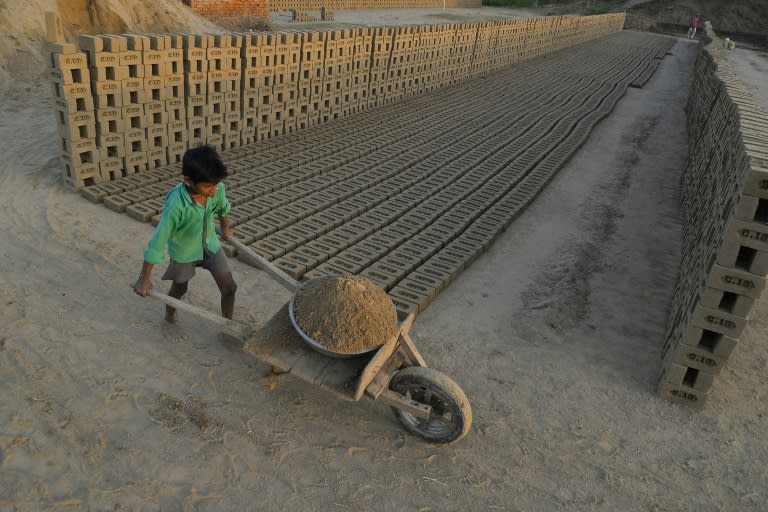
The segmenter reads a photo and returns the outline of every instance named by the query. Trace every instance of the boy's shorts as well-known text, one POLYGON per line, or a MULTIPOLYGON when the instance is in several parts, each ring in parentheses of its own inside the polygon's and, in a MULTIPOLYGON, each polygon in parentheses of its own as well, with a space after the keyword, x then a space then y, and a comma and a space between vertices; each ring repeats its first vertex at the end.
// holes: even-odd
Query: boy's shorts
POLYGON ((210 253, 204 254, 203 260, 195 262, 186 263, 182 263, 172 260, 166 270, 161 279, 164 280, 171 280, 177 283, 185 283, 191 279, 195 274, 195 267, 201 267, 208 270, 213 273, 224 273, 231 272, 225 254, 221 248, 215 253, 210 253))

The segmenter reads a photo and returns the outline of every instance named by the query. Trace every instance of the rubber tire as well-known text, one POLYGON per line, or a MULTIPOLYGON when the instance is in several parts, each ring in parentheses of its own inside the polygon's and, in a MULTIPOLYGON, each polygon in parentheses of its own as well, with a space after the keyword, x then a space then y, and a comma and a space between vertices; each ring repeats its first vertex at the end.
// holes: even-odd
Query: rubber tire
POLYGON ((410 433, 430 443, 441 444, 457 441, 466 435, 470 430, 472 421, 472 412, 469 402, 461 388, 448 377, 434 369, 414 366, 405 368, 397 372, 391 379, 390 388, 394 391, 408 397, 412 400, 430 405, 435 416, 425 421, 395 407, 391 407, 396 417, 410 433))

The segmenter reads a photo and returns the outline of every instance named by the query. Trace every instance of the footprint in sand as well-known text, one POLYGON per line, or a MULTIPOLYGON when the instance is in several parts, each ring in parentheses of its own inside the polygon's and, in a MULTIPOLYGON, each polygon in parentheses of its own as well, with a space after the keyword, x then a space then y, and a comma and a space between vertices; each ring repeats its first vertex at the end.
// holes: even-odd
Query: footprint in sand
POLYGON ((180 327, 174 324, 164 323, 162 326, 162 331, 163 337, 171 343, 177 343, 186 342, 189 338, 188 334, 180 327))

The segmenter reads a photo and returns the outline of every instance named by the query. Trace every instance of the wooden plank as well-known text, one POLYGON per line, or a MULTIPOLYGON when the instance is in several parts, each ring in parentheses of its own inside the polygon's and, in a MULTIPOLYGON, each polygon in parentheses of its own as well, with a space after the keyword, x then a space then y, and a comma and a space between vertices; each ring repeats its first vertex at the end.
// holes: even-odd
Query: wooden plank
POLYGON ((411 400, 400 394, 394 391, 388 389, 381 393, 378 399, 386 404, 411 414, 419 418, 427 420, 429 419, 431 412, 431 406, 411 400))
POLYGON ((399 344, 398 342, 401 336, 409 331, 416 317, 415 313, 410 313, 399 325, 398 332, 381 347, 373 357, 363 371, 360 376, 356 390, 354 394, 354 399, 359 400, 363 395, 366 389, 380 371, 387 361, 397 348, 399 344))
POLYGON ((354 394, 354 399, 359 400, 363 395, 365 390, 372 380, 379 372, 389 358, 394 352, 398 345, 399 332, 387 341, 376 353, 365 368, 361 374, 358 381, 357 388, 354 394))
POLYGON ((316 352, 314 353, 307 353, 293 362, 293 366, 289 369, 290 373, 300 379, 312 384, 315 384, 322 374, 325 369, 331 362, 332 358, 323 355, 316 352))
POLYGON ((354 400, 353 393, 356 388, 357 377, 359 373, 361 366, 360 362, 341 359, 334 359, 325 369, 322 375, 315 381, 320 387, 333 393, 337 396, 345 400, 350 401, 354 400))
POLYGON ((410 335, 407 333, 401 333, 400 338, 401 349, 405 352, 408 358, 410 359, 413 366, 427 367, 425 360, 417 349, 410 335))
POLYGON ((243 350, 264 363, 275 367, 307 382, 318 385, 346 400, 352 400, 354 388, 349 382, 354 383, 357 376, 370 359, 364 356, 354 358, 342 359, 331 358, 320 353, 309 346, 294 329, 288 315, 288 304, 285 304, 263 327, 254 332, 245 343, 243 350))
POLYGON ((416 312, 412 312, 400 323, 400 330, 401 334, 409 332, 415 320, 416 316, 416 312))
POLYGON ((290 291, 295 292, 298 287, 298 282, 280 269, 256 253, 252 249, 233 237, 226 239, 233 245, 243 254, 257 266, 266 272, 280 284, 290 291))
POLYGON ((392 373, 401 367, 405 361, 405 354, 400 351, 401 347, 399 347, 382 368, 365 389, 365 393, 373 399, 377 399, 384 390, 388 389, 392 373))
POLYGON ((311 350, 296 332, 290 322, 288 315, 288 302, 265 324, 251 335, 244 345, 243 350, 258 359, 268 364, 275 366, 284 371, 289 371, 297 360, 311 350))
POLYGON ((164 293, 153 290, 150 290, 148 295, 174 308, 191 314, 209 321, 218 325, 227 333, 241 340, 245 340, 250 330, 247 326, 219 315, 172 297, 164 293))

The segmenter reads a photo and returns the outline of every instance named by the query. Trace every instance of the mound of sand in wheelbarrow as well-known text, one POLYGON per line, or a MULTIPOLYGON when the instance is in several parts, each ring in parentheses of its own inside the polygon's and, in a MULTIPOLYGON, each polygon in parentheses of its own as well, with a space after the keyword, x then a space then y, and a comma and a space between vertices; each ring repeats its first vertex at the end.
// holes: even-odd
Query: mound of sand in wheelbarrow
POLYGON ((298 289, 294 298, 294 312, 296 323, 305 334, 330 351, 343 354, 351 354, 371 350, 383 344, 398 331, 397 316, 393 303, 387 294, 373 282, 364 278, 353 276, 329 276, 313 279, 305 283, 298 289))

